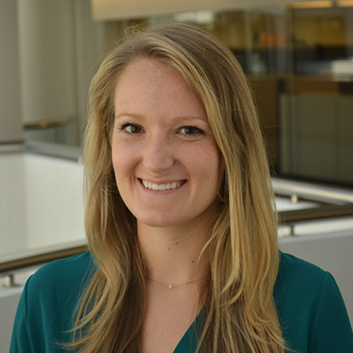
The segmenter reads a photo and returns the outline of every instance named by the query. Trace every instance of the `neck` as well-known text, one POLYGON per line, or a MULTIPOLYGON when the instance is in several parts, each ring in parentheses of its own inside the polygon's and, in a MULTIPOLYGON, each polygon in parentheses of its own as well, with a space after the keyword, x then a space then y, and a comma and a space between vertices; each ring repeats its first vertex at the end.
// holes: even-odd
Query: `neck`
POLYGON ((156 228, 149 227, 138 223, 138 235, 140 247, 146 264, 146 276, 150 279, 166 285, 178 286, 185 283, 197 280, 203 277, 208 263, 208 259, 207 252, 199 259, 202 250, 207 242, 209 235, 208 230, 197 227, 192 228, 194 229, 183 230, 156 228))

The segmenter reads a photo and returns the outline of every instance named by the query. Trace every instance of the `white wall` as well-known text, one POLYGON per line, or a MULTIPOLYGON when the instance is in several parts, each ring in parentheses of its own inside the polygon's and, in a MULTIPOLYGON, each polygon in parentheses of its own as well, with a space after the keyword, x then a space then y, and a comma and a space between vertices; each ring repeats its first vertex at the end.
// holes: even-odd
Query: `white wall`
POLYGON ((17 142, 23 140, 21 121, 20 98, 19 73, 18 33, 17 30, 17 10, 16 1, 8 1, 0 0, 0 49, 1 53, 0 66, 0 143, 17 142))
POLYGON ((0 153, 0 245, 0 256, 9 253, 20 251, 26 241, 24 220, 25 216, 24 211, 24 159, 22 153, 9 153, 11 154, 0 153))
POLYGON ((76 116, 76 72, 75 49, 75 37, 73 1, 69 0, 18 0, 18 13, 20 60, 21 87, 22 121, 28 122, 76 116))
POLYGON ((9 349, 11 338, 12 328, 17 307, 20 296, 20 294, 16 294, 16 295, 0 298, 0 308, 1 312, 0 329, 0 352, 5 353, 9 351, 9 349))
MULTIPOLYGON (((92 21, 90 0, 17 0, 18 6, 18 18, 21 90, 22 122, 27 123, 45 120, 53 120, 67 117, 71 119, 73 129, 67 133, 72 135, 65 143, 79 145, 82 134, 82 120, 86 115, 87 98, 89 84, 97 68, 97 64, 105 51, 104 29, 106 24, 92 21)), ((30 138, 45 141, 56 141, 43 134, 49 132, 35 130, 31 132, 30 138)))
POLYGON ((24 157, 25 167, 25 176, 24 180, 25 186, 25 201, 26 247, 30 249, 83 239, 85 239, 83 223, 83 207, 82 184, 83 166, 71 161, 43 156, 29 154, 24 157))
POLYGON ((85 123, 85 119, 87 115, 87 110, 88 94, 90 83, 100 64, 103 59, 105 54, 110 48, 106 48, 106 27, 108 26, 105 22, 93 21, 91 15, 91 5, 90 0, 74 0, 75 7, 74 11, 75 15, 76 54, 77 68, 77 86, 78 128, 80 136, 83 136, 85 123))
POLYGON ((0 258, 33 249, 37 249, 85 239, 83 220, 83 207, 82 186, 83 166, 73 161, 31 154, 16 153, 11 154, 0 154, 0 258))

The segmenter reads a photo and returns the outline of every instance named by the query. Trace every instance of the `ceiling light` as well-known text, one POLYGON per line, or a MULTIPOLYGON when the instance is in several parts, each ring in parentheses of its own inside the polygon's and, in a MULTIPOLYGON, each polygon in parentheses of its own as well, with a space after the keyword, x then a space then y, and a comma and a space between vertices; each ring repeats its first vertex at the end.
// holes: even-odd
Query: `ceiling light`
POLYGON ((295 9, 302 8, 328 8, 333 6, 333 1, 304 1, 306 2, 301 2, 291 3, 290 6, 292 8, 297 8, 295 9))
POLYGON ((353 7, 353 0, 340 0, 336 1, 336 4, 341 7, 353 7))
POLYGON ((189 23, 205 25, 213 23, 214 19, 214 12, 212 11, 197 11, 193 12, 188 12, 176 14, 174 16, 175 21, 178 22, 189 23))

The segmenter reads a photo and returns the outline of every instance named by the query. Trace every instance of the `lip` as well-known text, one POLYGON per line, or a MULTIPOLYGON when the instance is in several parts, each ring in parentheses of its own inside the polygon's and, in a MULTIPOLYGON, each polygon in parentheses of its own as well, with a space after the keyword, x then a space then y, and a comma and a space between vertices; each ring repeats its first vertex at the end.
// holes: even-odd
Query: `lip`
POLYGON ((143 189, 147 191, 161 193, 167 193, 175 191, 180 189, 187 181, 188 180, 174 180, 158 181, 154 181, 146 179, 138 178, 138 180, 143 189))

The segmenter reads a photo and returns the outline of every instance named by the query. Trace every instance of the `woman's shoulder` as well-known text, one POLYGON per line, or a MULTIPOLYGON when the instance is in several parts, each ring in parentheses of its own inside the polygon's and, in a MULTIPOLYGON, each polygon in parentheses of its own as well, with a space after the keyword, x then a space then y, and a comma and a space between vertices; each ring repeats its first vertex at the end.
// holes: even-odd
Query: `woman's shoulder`
POLYGON ((66 293, 64 292, 76 291, 84 286, 86 282, 91 276, 95 269, 94 260, 90 252, 86 252, 81 254, 58 260, 56 260, 46 264, 40 268, 31 276, 27 282, 27 295, 31 296, 33 292, 36 297, 41 296, 51 296, 58 292, 66 293))
POLYGON ((18 307, 14 324, 10 352, 47 352, 53 353, 62 352, 61 343, 67 343, 71 341, 71 331, 74 320, 77 305, 88 283, 96 268, 91 254, 87 252, 82 254, 51 262, 43 266, 27 280, 18 307))
POLYGON ((52 278, 53 274, 61 276, 65 276, 69 274, 74 275, 81 275, 87 271, 88 267, 93 266, 94 260, 92 255, 88 250, 86 252, 76 255, 52 261, 44 265, 37 270, 34 275, 35 277, 48 279, 52 278))
POLYGON ((284 337, 290 348, 300 352, 334 352, 338 351, 344 353, 352 352, 353 346, 353 334, 345 305, 339 289, 332 275, 315 265, 288 254, 281 253, 278 274, 274 292, 274 296, 284 337))
POLYGON ((274 294, 276 302, 280 308, 286 308, 292 305, 294 310, 298 310, 298 308, 306 306, 305 310, 309 310, 310 306, 322 299, 322 295, 327 293, 328 291, 336 293, 336 296, 342 297, 335 281, 331 274, 313 264, 298 258, 292 255, 281 252, 279 267, 274 294))
POLYGON ((290 285, 297 286, 298 282, 303 286, 308 285, 312 286, 316 284, 320 284, 325 276, 326 276, 327 272, 315 265, 311 263, 286 253, 280 252, 280 258, 278 274, 277 281, 277 286, 284 282, 286 286, 290 285))

